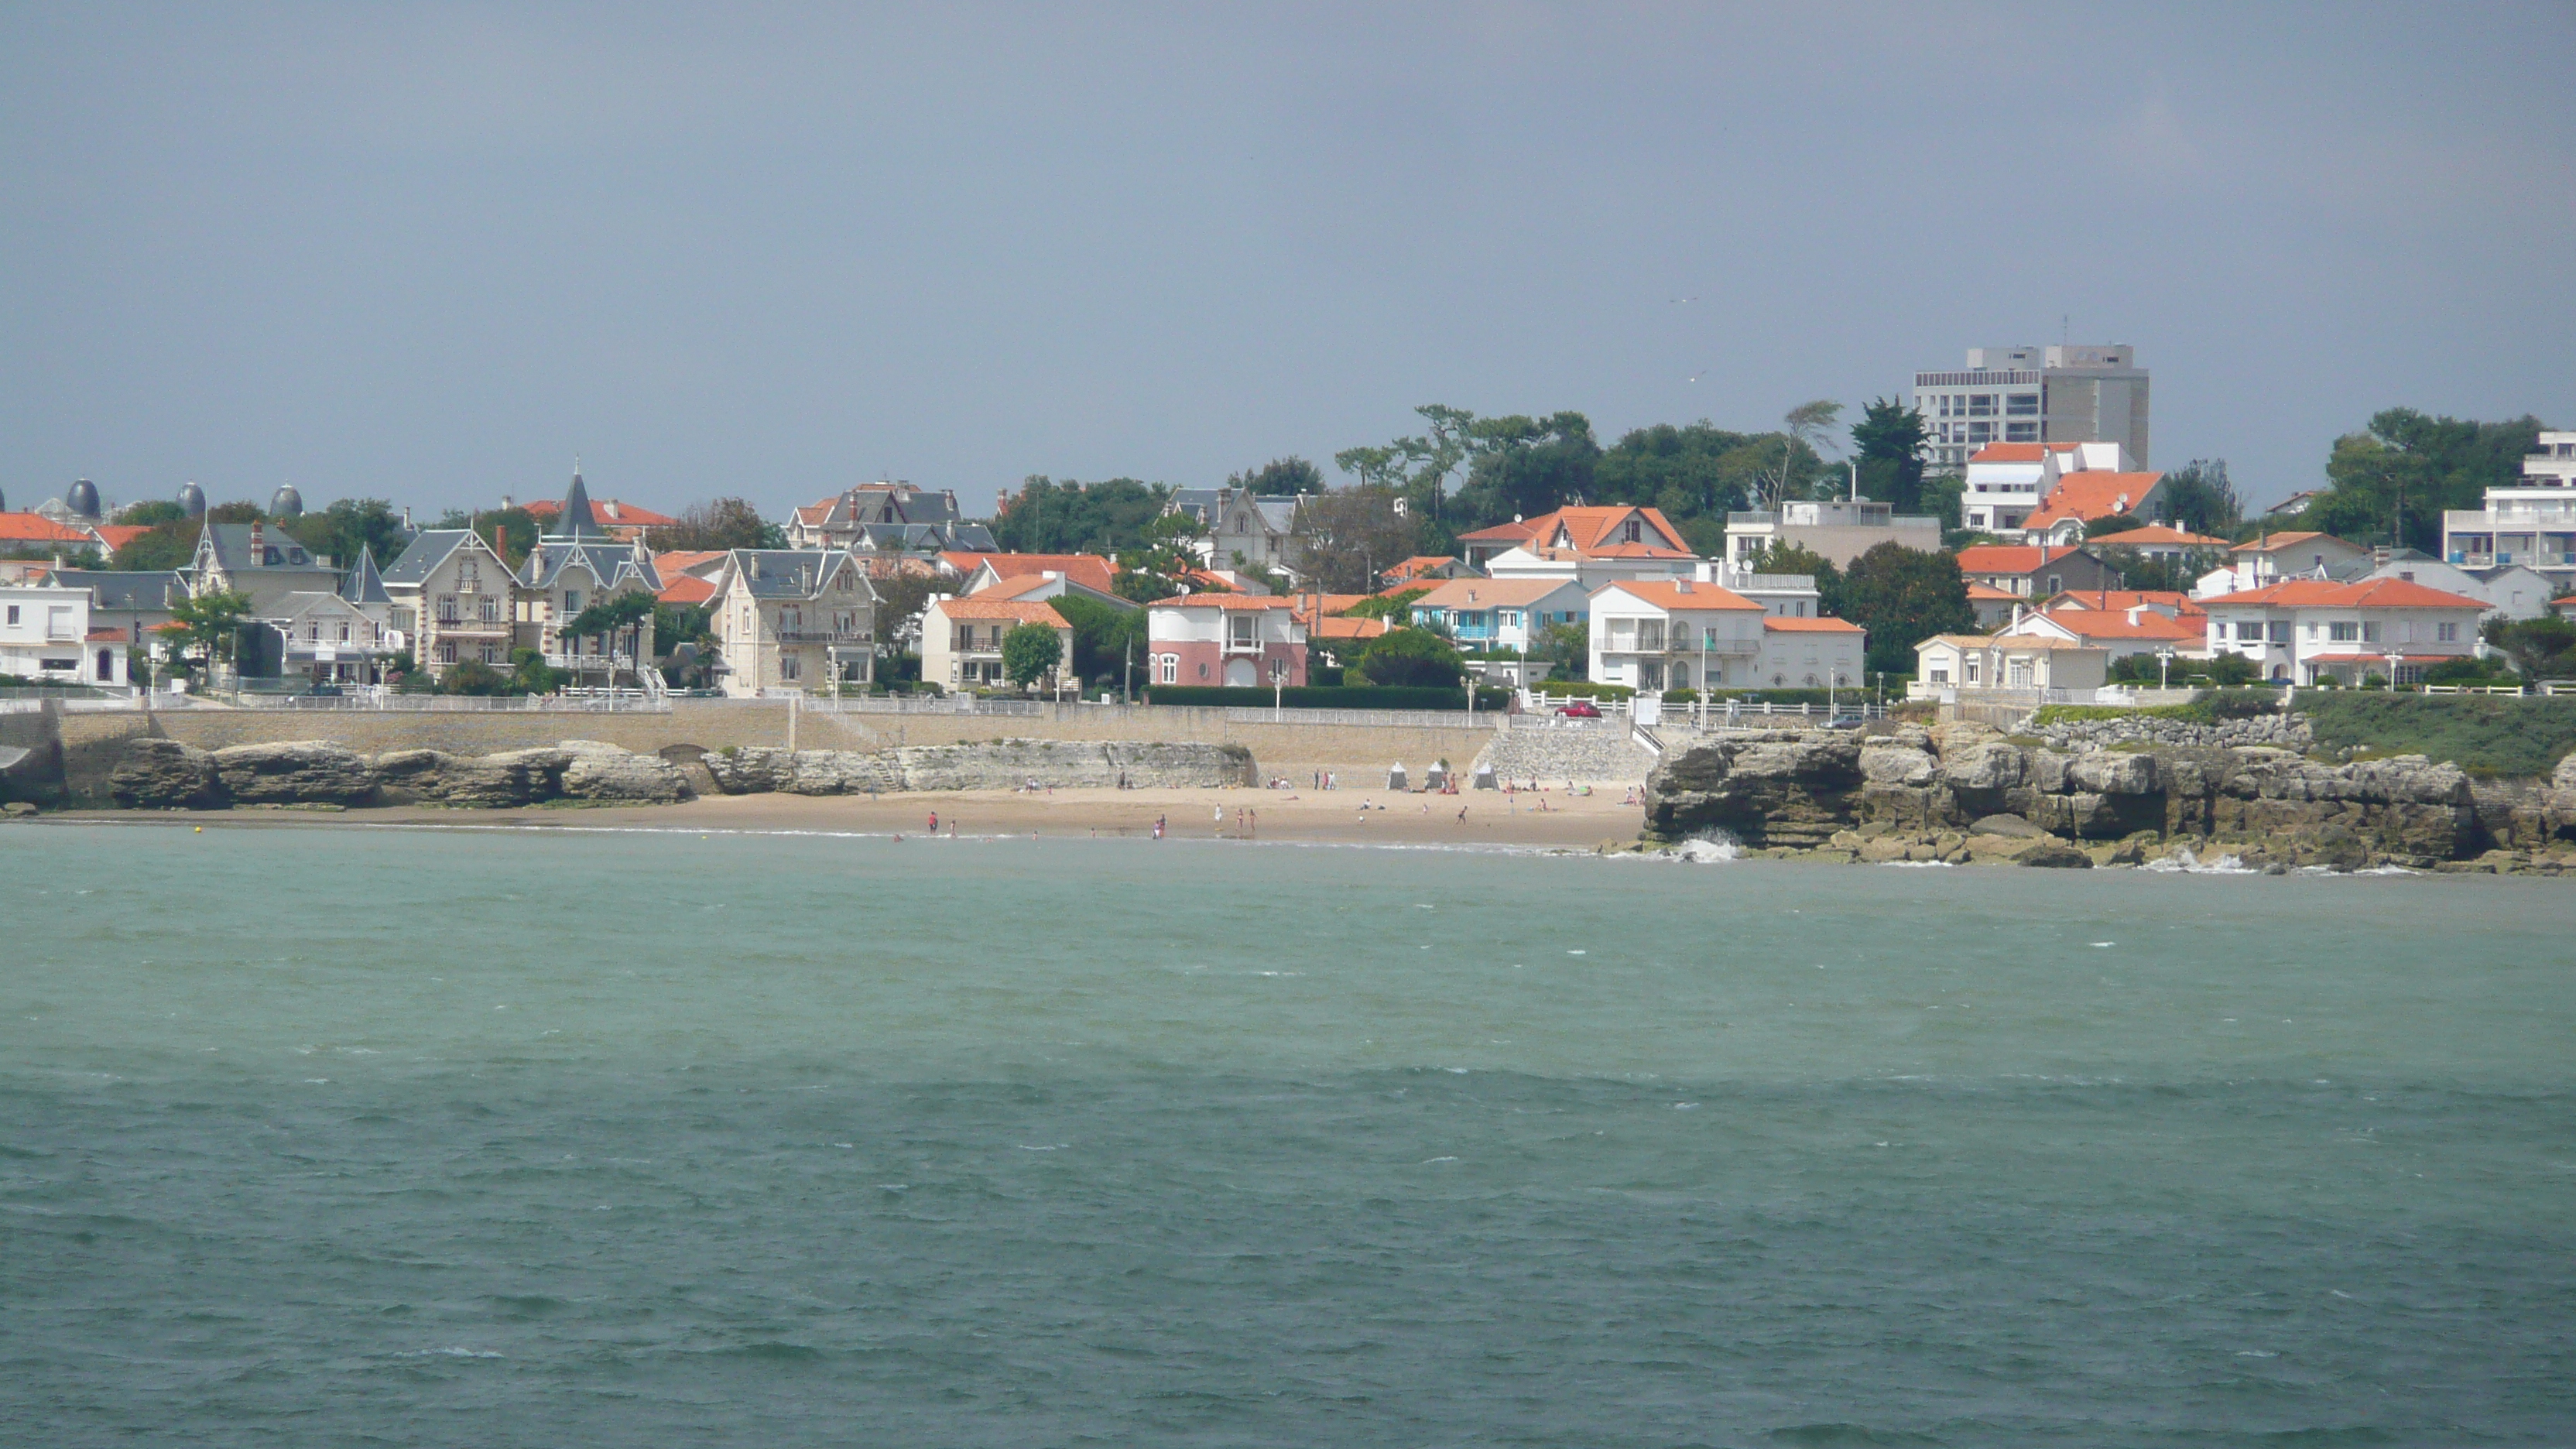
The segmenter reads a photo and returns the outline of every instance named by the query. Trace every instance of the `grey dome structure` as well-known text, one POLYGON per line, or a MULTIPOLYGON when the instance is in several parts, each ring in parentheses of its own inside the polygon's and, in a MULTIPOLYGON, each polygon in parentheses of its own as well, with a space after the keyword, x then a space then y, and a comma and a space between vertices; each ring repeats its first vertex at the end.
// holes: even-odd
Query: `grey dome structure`
POLYGON ((282 485, 273 494, 267 512, 273 518, 293 518, 301 515, 304 507, 300 494, 292 485, 282 485))
POLYGON ((72 514, 85 518, 94 518, 100 515, 99 495, 94 483, 84 478, 75 481, 65 495, 65 505, 72 514))
POLYGON ((188 481, 179 491, 177 501, 186 516, 194 518, 203 516, 208 506, 203 490, 192 481, 188 481))

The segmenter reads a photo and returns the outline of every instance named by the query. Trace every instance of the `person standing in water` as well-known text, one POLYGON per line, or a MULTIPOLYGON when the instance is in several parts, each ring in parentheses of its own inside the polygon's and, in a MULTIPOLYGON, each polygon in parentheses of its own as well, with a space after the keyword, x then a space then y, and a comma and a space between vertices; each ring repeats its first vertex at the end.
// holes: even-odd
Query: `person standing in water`
POLYGON ((928 813, 927 829, 930 834, 936 835, 939 827, 937 812, 933 810, 928 813))

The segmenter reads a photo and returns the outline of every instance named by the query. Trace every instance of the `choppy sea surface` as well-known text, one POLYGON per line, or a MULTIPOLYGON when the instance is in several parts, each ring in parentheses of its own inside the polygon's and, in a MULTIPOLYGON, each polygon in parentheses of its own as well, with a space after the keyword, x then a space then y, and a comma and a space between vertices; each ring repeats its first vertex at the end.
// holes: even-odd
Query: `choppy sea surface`
POLYGON ((909 841, 764 835, 95 826, 0 830, 0 1442, 31 1444, 2291 1445, 2569 1443, 2576 1429, 2576 889, 2549 881, 1828 868, 1167 841, 909 841))

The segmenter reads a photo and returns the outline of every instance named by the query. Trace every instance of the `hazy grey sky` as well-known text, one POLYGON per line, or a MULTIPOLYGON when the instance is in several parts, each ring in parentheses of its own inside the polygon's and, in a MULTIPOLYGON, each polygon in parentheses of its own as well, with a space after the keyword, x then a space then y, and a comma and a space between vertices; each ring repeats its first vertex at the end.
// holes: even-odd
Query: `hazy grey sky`
POLYGON ((2317 483, 2328 441, 2386 405, 2576 422, 2576 6, 2084 6, 931 7, 8 7, 0 16, 0 485, 23 508, 87 474, 113 498, 164 497, 193 477, 217 497, 380 495, 427 508, 558 491, 576 452, 597 491, 659 506, 737 491, 774 510, 879 475, 956 488, 977 512, 1025 473, 1205 483, 1288 451, 1314 457, 1409 430, 1424 401, 1490 412, 1585 410, 1604 437, 1659 420, 1757 428, 1814 395, 1858 405, 1983 342, 2126 341, 2154 371, 2156 464, 2220 455, 2258 498, 2317 483))

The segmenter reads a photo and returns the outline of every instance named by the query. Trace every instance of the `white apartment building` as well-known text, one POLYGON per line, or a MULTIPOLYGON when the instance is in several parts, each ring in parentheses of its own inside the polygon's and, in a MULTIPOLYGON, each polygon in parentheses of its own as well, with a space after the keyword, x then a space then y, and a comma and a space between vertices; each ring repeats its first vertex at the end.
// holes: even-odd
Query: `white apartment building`
POLYGON ((1893 505, 1864 498, 1784 501, 1777 509, 1729 512, 1726 537, 1726 563, 1747 567, 1774 544, 1784 544, 1812 551, 1841 568, 1878 544, 1891 541, 1919 551, 1941 552, 1941 521, 1933 516, 1893 514, 1893 505))
POLYGON ((1629 685, 1644 694, 1683 688, 1819 688, 1857 685, 1862 676, 1865 632, 1843 620, 1770 614, 1763 605, 1722 586, 1693 579, 1616 581, 1592 593, 1590 613, 1590 676, 1597 682, 1629 685))
POLYGON ((1916 372, 1912 399, 1925 420, 1924 462, 1934 472, 1962 471, 1972 455, 1989 443, 2117 442, 2143 467, 2149 461, 2149 376, 2129 344, 1967 349, 1965 369, 1916 372))
POLYGON ((2542 573, 2562 594, 2576 583, 2576 431, 2542 431, 2538 436, 2537 451, 2524 457, 2519 485, 2486 490, 2482 509, 2444 511, 2442 557, 2454 565, 2474 569, 2518 564, 2542 573))
POLYGON ((2429 664, 2474 655, 2485 602, 2393 578, 2345 584, 2319 579, 2293 579, 2261 588, 2205 598, 2209 653, 2235 653, 2255 662, 2267 679, 2311 686, 2327 676, 2348 685, 2374 673, 2400 684, 2417 682, 2429 664))
POLYGON ((91 629, 89 590, 26 584, 0 587, 0 673, 57 684, 128 685, 126 632, 115 628, 91 629))

